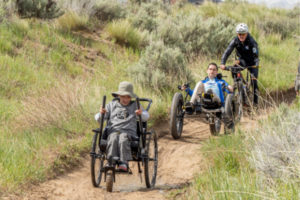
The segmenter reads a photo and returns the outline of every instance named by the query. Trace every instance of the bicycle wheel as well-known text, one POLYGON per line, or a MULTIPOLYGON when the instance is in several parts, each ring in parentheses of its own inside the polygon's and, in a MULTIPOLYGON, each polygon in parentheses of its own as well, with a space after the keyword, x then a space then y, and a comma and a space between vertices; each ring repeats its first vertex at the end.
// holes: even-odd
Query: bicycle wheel
POLYGON ((240 82, 238 82, 238 92, 236 98, 235 96, 236 100, 236 104, 235 108, 236 112, 236 117, 235 121, 238 122, 241 120, 243 113, 244 96, 243 84, 240 82))
POLYGON ((245 99, 245 103, 250 109, 253 108, 253 103, 254 97, 253 86, 251 85, 251 81, 249 81, 249 82, 245 88, 244 87, 245 99))
POLYGON ((158 161, 158 152, 157 137, 156 133, 152 130, 152 131, 147 133, 146 138, 146 151, 147 157, 144 162, 144 171, 146 187, 148 188, 152 188, 155 186, 157 173, 158 161))
POLYGON ((99 134, 95 133, 93 137, 92 145, 91 160, 91 177, 92 183, 94 187, 99 187, 100 184, 102 179, 103 169, 104 163, 104 159, 105 159, 101 152, 99 148, 98 142, 99 134))
POLYGON ((173 97, 171 109, 170 118, 170 127, 171 133, 174 139, 179 139, 181 136, 183 128, 183 122, 184 118, 183 111, 183 97, 181 93, 175 93, 174 97, 173 97))

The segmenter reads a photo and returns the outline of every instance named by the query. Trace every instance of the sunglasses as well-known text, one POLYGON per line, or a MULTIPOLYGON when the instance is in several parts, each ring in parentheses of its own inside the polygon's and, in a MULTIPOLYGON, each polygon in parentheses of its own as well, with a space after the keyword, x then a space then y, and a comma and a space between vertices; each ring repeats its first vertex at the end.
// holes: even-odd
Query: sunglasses
POLYGON ((238 33, 238 36, 245 36, 247 34, 245 33, 238 33))

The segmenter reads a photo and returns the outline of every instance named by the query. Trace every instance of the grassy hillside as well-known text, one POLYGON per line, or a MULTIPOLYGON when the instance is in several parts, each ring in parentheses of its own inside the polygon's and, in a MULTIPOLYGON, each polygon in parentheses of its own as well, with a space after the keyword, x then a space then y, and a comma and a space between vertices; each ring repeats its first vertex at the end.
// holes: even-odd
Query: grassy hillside
POLYGON ((299 156, 300 106, 299 98, 291 108, 286 105, 282 105, 274 110, 272 114, 267 118, 259 121, 257 127, 249 131, 239 131, 234 135, 210 139, 204 143, 204 146, 201 151, 205 158, 204 162, 205 169, 197 175, 191 186, 173 193, 170 197, 173 198, 178 197, 178 199, 228 199, 232 200, 239 199, 299 199, 300 195, 299 170, 299 156))
POLYGON ((56 19, 48 20, 34 18, 24 19, 10 13, 13 9, 0 9, 0 130, 0 191, 12 191, 31 182, 39 182, 64 171, 77 164, 89 149, 91 137, 90 130, 98 125, 92 120, 99 107, 102 95, 106 94, 111 99, 110 93, 117 89, 118 83, 123 80, 129 80, 135 83, 136 93, 143 97, 153 98, 154 102, 151 112, 152 123, 159 119, 166 119, 172 96, 178 85, 187 81, 194 82, 204 77, 207 64, 212 61, 219 62, 222 53, 234 34, 233 30, 236 23, 241 21, 241 16, 247 16, 242 21, 248 23, 251 32, 259 43, 261 55, 260 88, 262 92, 288 88, 292 86, 298 60, 299 34, 299 10, 288 11, 245 4, 227 3, 217 5, 208 3, 196 7, 188 4, 180 3, 170 7, 159 3, 121 5, 114 2, 98 1, 96 7, 90 5, 82 6, 79 2, 67 5, 68 1, 64 1, 65 14, 56 19))

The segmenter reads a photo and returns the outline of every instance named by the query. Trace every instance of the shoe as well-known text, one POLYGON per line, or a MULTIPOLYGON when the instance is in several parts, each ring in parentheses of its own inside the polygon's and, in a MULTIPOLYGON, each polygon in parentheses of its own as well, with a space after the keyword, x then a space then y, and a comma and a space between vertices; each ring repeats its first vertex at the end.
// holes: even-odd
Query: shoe
POLYGON ((124 163, 122 164, 120 164, 118 168, 119 171, 122 172, 128 172, 128 165, 124 163))
POLYGON ((187 102, 185 106, 185 110, 187 114, 193 114, 194 110, 194 106, 193 103, 189 102, 187 102))

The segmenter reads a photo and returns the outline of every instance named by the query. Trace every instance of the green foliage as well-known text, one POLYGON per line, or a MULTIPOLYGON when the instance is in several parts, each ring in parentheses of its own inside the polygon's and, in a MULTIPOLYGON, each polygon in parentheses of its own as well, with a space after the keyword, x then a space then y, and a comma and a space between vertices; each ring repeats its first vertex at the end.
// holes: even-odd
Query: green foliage
POLYGON ((145 34, 141 32, 137 29, 132 26, 127 20, 122 20, 120 21, 114 21, 106 26, 106 30, 115 41, 120 44, 134 49, 138 49, 143 46, 146 41, 145 34))
POLYGON ((14 0, 4 0, 0 2, 0 22, 1 22, 8 19, 8 18, 12 16, 15 11, 15 4, 14 0))
POLYGON ((137 12, 133 12, 129 17, 134 27, 136 27, 140 29, 147 30, 151 32, 156 30, 158 26, 160 18, 159 17, 160 15, 168 13, 168 9, 159 1, 153 1, 149 3, 145 3, 141 4, 141 6, 137 8, 137 12))
POLYGON ((131 68, 130 74, 137 82, 142 84, 145 87, 150 87, 156 91, 166 91, 174 89, 174 83, 180 83, 185 80, 189 80, 191 76, 190 72, 186 67, 186 61, 184 56, 178 48, 171 48, 166 46, 160 41, 156 42, 152 42, 146 49, 138 64, 131 68))
POLYGON ((88 17, 83 15, 81 16, 74 12, 70 11, 69 11, 57 19, 58 28, 63 31, 73 31, 85 29, 87 25, 88 21, 88 17))
POLYGON ((62 15, 63 13, 57 6, 57 4, 55 0, 16 0, 16 5, 18 12, 19 15, 24 18, 29 18, 33 17, 45 19, 50 19, 58 17, 62 15))
POLYGON ((200 54, 204 54, 209 56, 213 56, 218 55, 222 53, 223 49, 225 49, 228 42, 232 35, 234 28, 234 21, 226 16, 221 15, 217 17, 205 20, 195 12, 188 15, 182 15, 175 18, 170 19, 170 18, 161 23, 158 29, 158 37, 162 39, 167 46, 173 47, 177 47, 181 49, 181 51, 185 53, 187 57, 191 58, 200 54))
POLYGON ((300 24, 299 20, 297 18, 293 19, 286 17, 281 17, 283 16, 277 17, 279 16, 275 17, 273 16, 271 17, 266 17, 265 19, 258 22, 258 27, 266 33, 269 34, 280 34, 282 39, 284 39, 288 37, 289 36, 293 35, 293 33, 299 33, 299 28, 298 28, 300 24))
POLYGON ((124 18, 126 14, 126 9, 124 5, 120 4, 121 3, 115 0, 112 1, 108 0, 104 0, 99 2, 92 8, 91 17, 94 17, 100 20, 105 22, 108 21, 113 21, 111 20, 117 19, 124 18))

